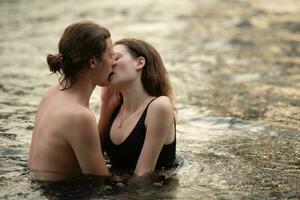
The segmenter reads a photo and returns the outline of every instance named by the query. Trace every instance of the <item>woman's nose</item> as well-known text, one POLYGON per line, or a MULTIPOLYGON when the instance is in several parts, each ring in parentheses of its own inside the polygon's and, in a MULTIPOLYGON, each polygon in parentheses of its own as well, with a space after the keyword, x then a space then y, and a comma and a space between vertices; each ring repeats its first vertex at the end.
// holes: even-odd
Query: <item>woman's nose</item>
POLYGON ((113 69, 116 65, 116 60, 114 59, 112 59, 112 67, 113 69))

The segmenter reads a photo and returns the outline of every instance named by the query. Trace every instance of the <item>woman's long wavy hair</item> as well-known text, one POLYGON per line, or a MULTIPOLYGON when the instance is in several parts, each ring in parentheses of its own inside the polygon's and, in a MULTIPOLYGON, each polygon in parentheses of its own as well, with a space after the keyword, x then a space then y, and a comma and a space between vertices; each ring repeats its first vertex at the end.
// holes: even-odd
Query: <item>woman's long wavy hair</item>
POLYGON ((168 75, 168 73, 163 63, 161 56, 153 46, 146 42, 138 39, 130 38, 125 38, 115 42, 115 45, 124 45, 127 49, 130 54, 135 58, 143 57, 145 60, 145 65, 142 70, 141 80, 144 89, 149 95, 158 97, 161 96, 167 96, 170 98, 175 110, 175 102, 174 97, 168 75))

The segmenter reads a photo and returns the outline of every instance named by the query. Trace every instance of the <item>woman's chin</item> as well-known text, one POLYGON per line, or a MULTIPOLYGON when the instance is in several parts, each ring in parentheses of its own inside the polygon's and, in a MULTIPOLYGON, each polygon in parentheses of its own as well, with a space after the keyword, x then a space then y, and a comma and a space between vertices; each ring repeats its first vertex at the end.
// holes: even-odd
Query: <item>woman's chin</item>
POLYGON ((113 88, 118 88, 122 85, 120 83, 112 80, 110 82, 110 86, 115 87, 113 88))
POLYGON ((111 86, 117 89, 119 88, 123 88, 126 82, 127 81, 123 81, 116 79, 118 78, 113 78, 113 76, 110 80, 110 86, 111 86))

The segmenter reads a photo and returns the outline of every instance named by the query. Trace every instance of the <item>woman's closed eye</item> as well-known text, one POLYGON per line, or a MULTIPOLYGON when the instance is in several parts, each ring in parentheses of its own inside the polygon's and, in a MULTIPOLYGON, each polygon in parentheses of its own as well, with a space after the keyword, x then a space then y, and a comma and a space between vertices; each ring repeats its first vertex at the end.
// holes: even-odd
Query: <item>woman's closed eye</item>
POLYGON ((118 53, 114 53, 113 56, 114 61, 117 61, 122 55, 118 53))
POLYGON ((113 58, 114 54, 114 51, 112 50, 109 55, 110 58, 113 58))

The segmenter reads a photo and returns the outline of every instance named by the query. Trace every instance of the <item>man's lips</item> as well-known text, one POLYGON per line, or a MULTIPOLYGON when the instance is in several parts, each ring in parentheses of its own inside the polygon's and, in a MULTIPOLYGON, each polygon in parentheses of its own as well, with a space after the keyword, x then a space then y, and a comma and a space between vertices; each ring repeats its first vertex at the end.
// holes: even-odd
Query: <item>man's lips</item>
POLYGON ((108 80, 110 80, 112 76, 113 74, 114 76, 114 72, 111 72, 108 77, 108 80))

